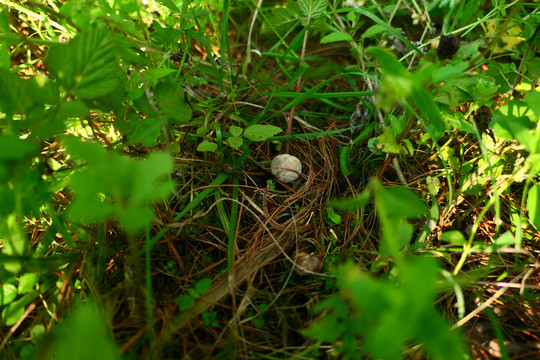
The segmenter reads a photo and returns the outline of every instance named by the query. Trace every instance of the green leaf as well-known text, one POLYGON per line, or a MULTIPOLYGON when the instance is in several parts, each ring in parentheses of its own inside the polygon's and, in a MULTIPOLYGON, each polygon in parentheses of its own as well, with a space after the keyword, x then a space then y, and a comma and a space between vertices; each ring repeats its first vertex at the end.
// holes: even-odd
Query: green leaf
POLYGON ((163 124, 163 121, 156 117, 147 117, 147 118, 137 121, 133 124, 133 129, 132 133, 128 136, 128 140, 125 145, 130 145, 139 143, 146 146, 156 145, 157 139, 160 135, 163 124))
POLYGON ((338 214, 331 208, 327 208, 326 211, 328 217, 334 225, 335 224, 340 224, 342 220, 342 217, 338 214))
POLYGON ((397 59, 394 55, 386 50, 375 47, 369 47, 366 51, 367 53, 376 58, 380 66, 384 69, 385 73, 391 75, 399 77, 409 76, 409 72, 397 59))
POLYGON ((174 12, 178 14, 181 14, 181 10, 177 7, 173 0, 158 0, 158 2, 162 4, 174 12))
POLYGON ((365 190, 357 196, 349 198, 337 200, 333 200, 329 201, 329 206, 337 210, 352 210, 359 209, 366 205, 370 198, 370 191, 365 190))
POLYGON ((442 240, 455 245, 462 246, 466 244, 467 242, 463 234, 459 231, 455 230, 450 230, 452 231, 447 231, 441 234, 441 238, 442 240))
POLYGON ((204 140, 197 146, 197 151, 206 152, 206 151, 211 152, 213 152, 217 150, 217 144, 215 143, 204 140))
POLYGON ((377 208, 384 214, 391 218, 395 217, 410 218, 408 219, 416 218, 427 213, 427 208, 424 202, 411 190, 403 188, 392 188, 386 189, 379 185, 381 190, 377 191, 376 200, 377 208))
POLYGON ((244 141, 243 138, 239 137, 229 137, 227 140, 228 144, 233 148, 235 149, 239 149, 242 145, 244 141))
POLYGON ((536 91, 530 91, 525 98, 525 100, 527 104, 537 117, 540 118, 540 92, 536 91))
POLYGON ((493 241, 492 248, 497 249, 504 247, 511 246, 515 244, 515 239, 512 233, 508 231, 501 235, 496 239, 493 241))
POLYGON ((279 34, 283 34, 288 31, 295 28, 298 24, 301 11, 300 10, 297 3, 289 0, 286 4, 286 8, 277 8, 272 11, 272 15, 263 24, 261 31, 263 34, 271 31, 275 31, 279 34))
POLYGON ((377 141, 376 148, 381 151, 385 153, 389 153, 398 154, 400 153, 400 147, 397 143, 395 134, 392 127, 388 126, 381 135, 378 136, 377 141))
POLYGON ((298 0, 298 5, 302 13, 306 18, 313 19, 323 16, 325 13, 327 5, 327 0, 298 0))
MULTIPOLYGON (((121 359, 119 352, 115 345, 111 335, 112 331, 109 325, 109 321, 102 312, 97 309, 95 304, 87 302, 78 305, 70 315, 60 324, 52 330, 52 337, 47 337, 42 340, 50 346, 42 348, 54 349, 54 359, 59 360, 68 360, 73 359, 74 353, 79 360, 92 360, 96 359, 111 360, 117 360, 121 359)), ((53 358, 52 354, 50 354, 44 358, 53 358)))
POLYGON ((439 191, 441 186, 440 181, 437 177, 426 176, 426 183, 428 190, 431 195, 436 196, 439 191))
POLYGON ((18 292, 17 293, 17 288, 12 284, 3 284, 0 288, 0 306, 3 306, 8 304, 14 300, 17 296, 18 292))
POLYGON ((159 83, 154 90, 154 95, 156 106, 158 106, 160 112, 169 118, 175 120, 175 124, 185 124, 191 120, 192 112, 192 108, 184 101, 184 94, 180 87, 169 83, 159 83))
POLYGON ((182 311, 184 311, 192 307, 194 304, 195 303, 194 298, 189 295, 181 295, 177 302, 179 309, 182 311))
POLYGON ((20 294, 24 294, 28 292, 33 289, 37 283, 39 278, 37 274, 33 273, 24 273, 19 280, 18 293, 20 294))
MULTIPOLYGON (((9 255, 21 256, 26 253, 28 245, 28 239, 21 229, 23 229, 19 225, 15 214, 10 214, 6 217, 0 219, 0 237, 2 240, 3 246, 1 249, 2 254, 9 255)), ((22 264, 19 260, 5 260, 2 264, 7 271, 13 273, 18 273, 22 268, 22 264)))
POLYGON ((263 141, 270 137, 274 136, 282 131, 282 129, 278 127, 270 125, 252 125, 247 128, 244 132, 244 136, 248 139, 254 141, 263 141))
POLYGON ((333 32, 323 37, 320 42, 322 44, 337 42, 342 41, 348 41, 353 42, 354 40, 350 34, 343 32, 333 32))
POLYGON ((35 299, 38 295, 37 291, 33 291, 16 300, 11 302, 4 307, 0 315, 0 323, 8 326, 14 325, 23 315, 25 311, 26 306, 35 299))
POLYGON ((443 135, 445 128, 444 124, 441 117, 439 109, 435 103, 431 95, 424 89, 421 87, 417 86, 413 88, 411 96, 414 103, 420 111, 428 120, 431 128, 436 138, 437 138, 443 135))
POLYGON ((139 231, 144 230, 147 225, 150 224, 153 218, 153 212, 151 208, 145 207, 138 207, 132 206, 118 211, 118 221, 121 226, 123 226, 126 231, 131 234, 137 233, 139 231))
POLYGON ((243 129, 237 126, 233 126, 235 125, 231 126, 229 130, 231 134, 234 137, 238 137, 242 135, 243 129))
POLYGON ((177 69, 165 68, 149 68, 144 72, 144 76, 147 80, 148 81, 156 81, 178 71, 177 69))
POLYGON ((69 93, 84 99, 95 98, 106 95, 116 87, 118 81, 117 77, 118 61, 115 50, 115 41, 107 29, 93 29, 78 35, 67 44, 58 44, 50 47, 48 56, 49 70, 69 93))
POLYGON ((22 140, 17 137, 12 136, 8 136, 2 135, 0 138, 0 161, 21 161, 37 154, 38 147, 33 143, 27 140, 22 140))
POLYGON ((537 229, 540 229, 540 185, 536 184, 531 187, 528 193, 527 198, 527 207, 529 220, 534 224, 537 229))
POLYGON ((205 278, 200 280, 195 283, 195 290, 196 290, 198 294, 202 295, 207 292, 210 288, 212 283, 211 279, 207 278, 205 278))
POLYGON ((386 32, 387 30, 387 28, 383 26, 379 25, 376 24, 371 26, 363 33, 361 37, 364 38, 369 38, 373 37, 378 34, 382 32, 386 32))

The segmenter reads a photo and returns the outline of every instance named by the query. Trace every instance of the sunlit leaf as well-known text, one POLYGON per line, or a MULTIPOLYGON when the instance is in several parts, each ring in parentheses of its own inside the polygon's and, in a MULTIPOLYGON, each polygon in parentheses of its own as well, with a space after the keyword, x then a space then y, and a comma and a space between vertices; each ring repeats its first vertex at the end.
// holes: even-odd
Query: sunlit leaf
POLYGON ((116 55, 114 39, 108 30, 102 29, 93 29, 78 35, 67 44, 58 44, 50 47, 48 55, 49 69, 67 91, 81 98, 95 98, 106 95, 116 87, 118 81, 117 77, 118 59, 116 55))

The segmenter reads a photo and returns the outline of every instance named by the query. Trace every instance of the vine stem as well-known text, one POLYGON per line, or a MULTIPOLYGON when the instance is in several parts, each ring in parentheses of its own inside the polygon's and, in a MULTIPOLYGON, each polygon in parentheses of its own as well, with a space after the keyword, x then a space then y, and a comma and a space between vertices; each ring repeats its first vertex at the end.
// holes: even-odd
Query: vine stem
MULTIPOLYGON (((297 106, 293 106, 291 109, 289 117, 287 121, 287 128, 286 135, 291 135, 293 118, 294 117, 295 107, 297 106)), ((309 33, 309 29, 307 29, 304 35, 304 36, 301 55, 300 59, 302 64, 304 62, 307 44, 308 35, 309 33)), ((298 78, 296 86, 296 91, 298 94, 301 90, 301 86, 302 76, 301 74, 298 78)), ((290 152, 289 151, 289 141, 287 141, 286 148, 286 153, 290 152)), ((308 22, 309 24, 310 20, 308 17, 307 24, 308 22)))

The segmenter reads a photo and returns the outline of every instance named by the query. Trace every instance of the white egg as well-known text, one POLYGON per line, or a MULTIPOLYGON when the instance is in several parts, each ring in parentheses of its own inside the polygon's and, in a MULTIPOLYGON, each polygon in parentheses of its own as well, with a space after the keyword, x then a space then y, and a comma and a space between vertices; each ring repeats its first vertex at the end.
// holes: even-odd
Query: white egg
POLYGON ((274 158, 271 164, 271 170, 274 175, 280 181, 284 183, 288 183, 298 179, 302 171, 302 165, 300 161, 297 157, 287 154, 281 154, 274 158))

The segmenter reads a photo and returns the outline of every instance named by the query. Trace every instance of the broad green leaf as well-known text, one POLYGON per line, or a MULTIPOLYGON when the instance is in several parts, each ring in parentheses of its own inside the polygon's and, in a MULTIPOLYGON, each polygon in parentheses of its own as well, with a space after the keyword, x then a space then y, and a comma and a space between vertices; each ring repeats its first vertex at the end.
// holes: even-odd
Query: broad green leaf
POLYGON ((297 3, 292 1, 288 1, 285 8, 278 8, 273 10, 271 16, 263 24, 261 31, 263 33, 267 33, 271 31, 275 31, 279 34, 283 34, 288 31, 295 28, 298 24, 301 13, 297 3))
POLYGON ((508 231, 507 231, 494 240, 492 246, 494 249, 498 249, 502 247, 504 247, 511 246, 515 244, 515 239, 512 233, 508 231))
MULTIPOLYGON (((1 252, 6 255, 22 256, 26 253, 28 245, 28 240, 22 229, 19 225, 15 214, 11 214, 6 217, 0 219, 0 239, 2 239, 3 247, 1 248, 1 252)), ((4 261, 2 264, 7 271, 13 273, 18 273, 22 268, 22 263, 16 259, 4 261)))
POLYGON ((528 216, 531 223, 535 225, 537 229, 540 229, 540 185, 536 184, 531 187, 528 193, 527 198, 527 204, 528 216))
POLYGON ((0 324, 8 326, 14 325, 23 315, 26 308, 38 295, 37 291, 33 291, 16 300, 11 302, 4 307, 0 315, 0 324))
POLYGON ((395 217, 399 217, 411 219, 423 215, 427 213, 427 208, 424 202, 411 190, 403 188, 392 188, 386 189, 381 187, 380 191, 377 191, 376 200, 377 208, 384 214, 392 218, 395 217))
POLYGON ((183 311, 187 310, 193 306, 195 302, 193 297, 192 297, 189 295, 182 295, 178 300, 178 302, 177 303, 180 310, 183 311))
POLYGON ((204 140, 197 146, 197 151, 204 152, 213 152, 217 150, 217 144, 215 143, 204 140))
POLYGON ((38 147, 33 143, 27 140, 22 140, 17 137, 1 135, 0 138, 0 161, 16 161, 14 162, 21 161, 30 157, 37 154, 38 147))
POLYGON ((463 73, 468 67, 470 63, 463 61, 455 64, 451 63, 437 69, 433 72, 433 76, 432 81, 436 84, 443 81, 447 81, 447 80, 455 77, 463 73))
POLYGON ((235 125, 231 126, 229 130, 232 136, 237 137, 241 136, 243 129, 237 126, 233 126, 235 125))
POLYGON ((464 236, 460 231, 455 230, 451 230, 445 232, 441 234, 441 239, 446 242, 456 245, 461 246, 466 244, 467 242, 464 236))
POLYGON ((527 104, 534 113, 538 119, 539 117, 540 119, 540 92, 536 91, 530 91, 525 98, 525 100, 527 104))
POLYGON ((327 0, 298 0, 298 5, 303 15, 307 18, 314 19, 323 16, 325 13, 327 5, 327 0))
POLYGON ((74 196, 72 203, 68 210, 69 217, 85 223, 93 221, 101 221, 113 215, 117 215, 121 223, 130 233, 142 229, 152 221, 152 210, 151 203, 166 196, 172 191, 173 185, 168 178, 168 173, 173 168, 172 160, 168 154, 158 153, 153 153, 146 158, 137 160, 115 152, 106 152, 101 144, 85 143, 73 138, 66 138, 65 142, 69 153, 74 159, 86 159, 86 166, 73 175, 70 183, 74 196))
POLYGON ((37 283, 39 279, 38 275, 35 273, 24 273, 19 280, 18 293, 20 294, 24 294, 28 292, 33 289, 37 283))
POLYGON ((127 232, 132 234, 144 229, 149 224, 150 224, 153 218, 153 212, 151 208, 147 207, 138 207, 132 206, 126 208, 119 211, 118 218, 119 224, 122 225, 127 232))
POLYGON ((439 191, 441 186, 440 181, 437 177, 426 176, 426 183, 428 190, 431 195, 436 196, 439 191))
POLYGON ((185 124, 191 120, 192 113, 192 109, 185 101, 183 92, 179 86, 166 83, 159 83, 154 90, 154 95, 156 106, 158 106, 160 112, 169 118, 175 120, 175 124, 185 124))
POLYGON ((17 296, 18 292, 17 293, 17 288, 12 284, 4 284, 0 286, 0 306, 3 306, 8 304, 14 300, 17 296))
POLYGON ((202 295, 206 293, 210 288, 212 283, 211 279, 207 278, 205 278, 200 280, 195 283, 195 289, 199 295, 202 295))
POLYGON ((397 143, 395 134, 392 127, 388 126, 381 135, 378 136, 377 141, 376 148, 381 151, 385 153, 391 153, 396 154, 400 153, 400 147, 397 143))
MULTIPOLYGON (((55 360, 71 360, 75 357, 80 360, 93 360, 97 359, 108 360, 119 360, 121 357, 112 337, 112 331, 109 325, 109 320, 105 317, 103 312, 98 310, 96 305, 92 303, 82 303, 77 306, 67 317, 63 322, 52 329, 52 336, 44 339, 50 346, 43 349, 53 349, 55 360)), ((52 353, 43 357, 46 358, 54 358, 52 353)))
POLYGON ((322 44, 337 42, 342 41, 348 41, 353 42, 354 40, 350 34, 343 32, 333 32, 323 37, 320 42, 322 44))
POLYGON ((245 129, 244 134, 247 139, 254 141, 263 141, 270 137, 274 136, 282 131, 282 129, 278 127, 270 125, 252 125, 245 129))
POLYGON ((235 149, 239 149, 242 145, 244 141, 242 137, 229 137, 227 140, 228 144, 233 148, 235 149))
POLYGON ((130 145, 134 144, 139 143, 146 146, 156 145, 158 137, 160 136, 163 124, 163 121, 156 117, 147 117, 147 118, 137 121, 133 123, 133 129, 132 133, 128 136, 128 140, 126 145, 130 145))
POLYGON ((117 77, 118 59, 116 55, 114 39, 108 30, 102 29, 92 29, 78 35, 67 44, 59 44, 50 47, 48 55, 49 70, 69 93, 84 99, 101 97, 109 93, 116 87, 118 81, 117 77))

